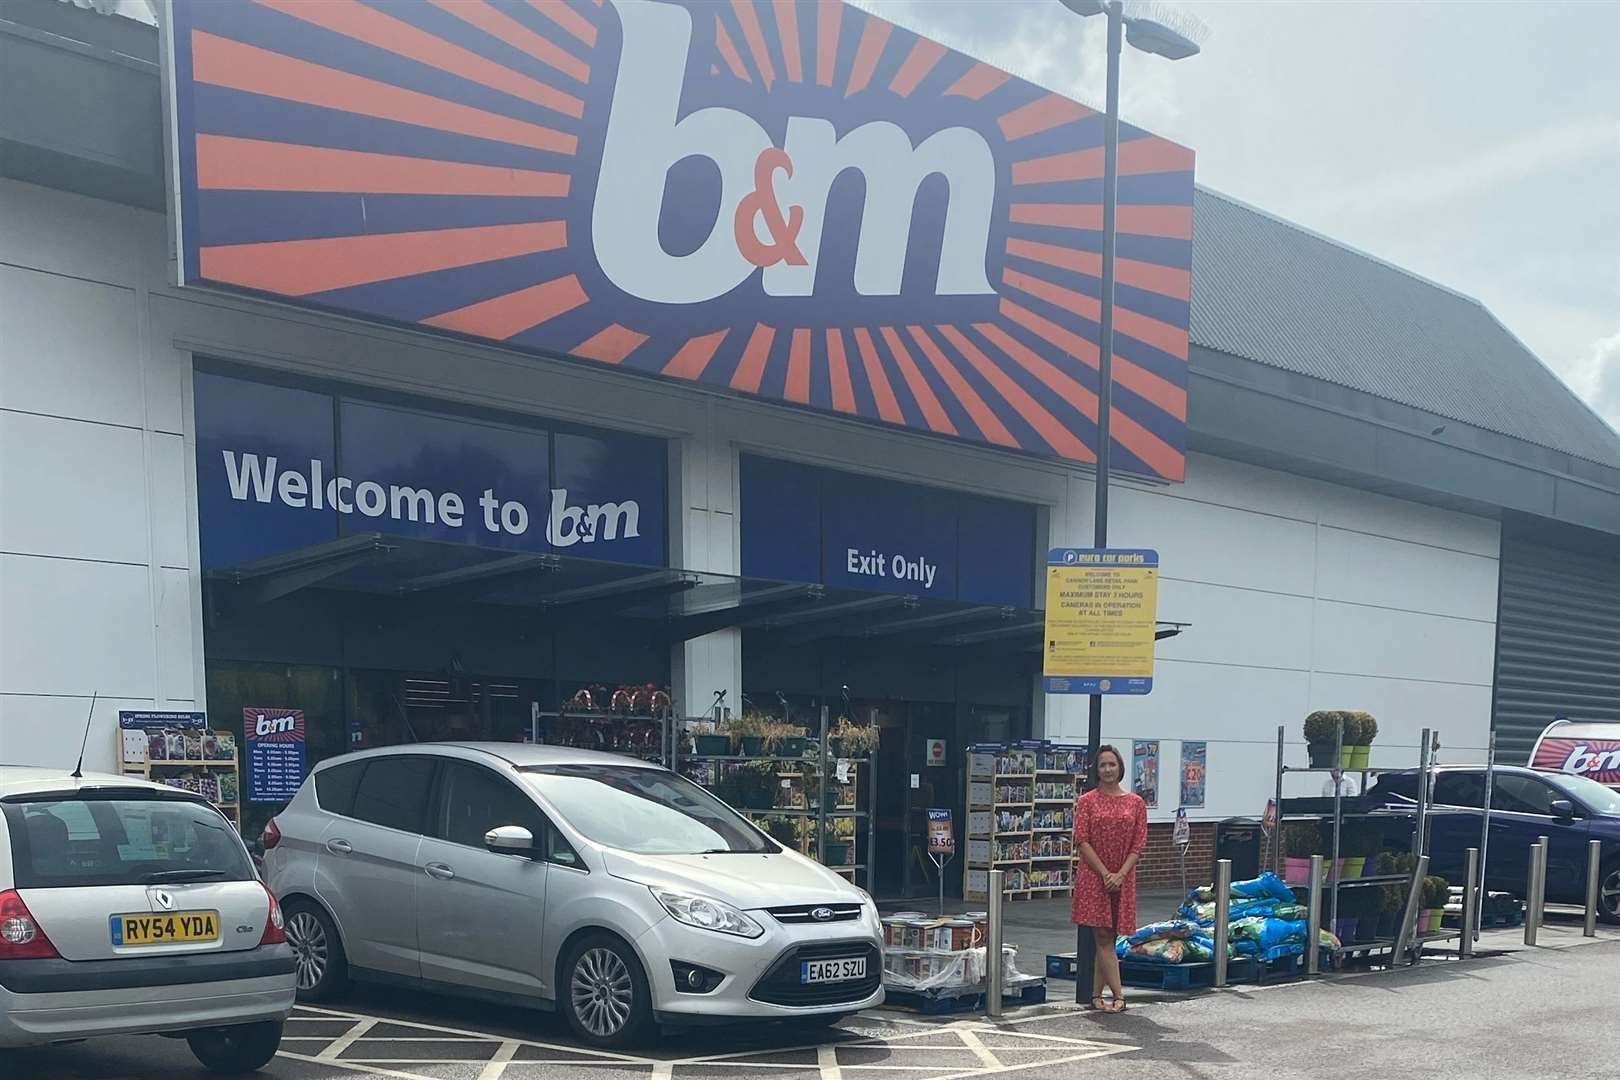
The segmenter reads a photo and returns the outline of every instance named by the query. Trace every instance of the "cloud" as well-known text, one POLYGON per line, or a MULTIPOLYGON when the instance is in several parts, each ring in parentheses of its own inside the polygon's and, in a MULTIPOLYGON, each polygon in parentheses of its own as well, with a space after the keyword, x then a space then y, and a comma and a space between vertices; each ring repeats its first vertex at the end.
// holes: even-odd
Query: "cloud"
POLYGON ((1620 150, 1620 132, 1612 115, 1572 118, 1546 127, 1518 132, 1466 156, 1386 172, 1338 189, 1320 193, 1307 204, 1310 213, 1335 214, 1372 210, 1382 215, 1442 205, 1548 173, 1558 173, 1602 159, 1612 161, 1620 150))
POLYGON ((1585 375, 1591 381, 1587 399, 1596 411, 1620 433, 1620 330, 1613 334, 1592 343, 1584 364, 1585 375))

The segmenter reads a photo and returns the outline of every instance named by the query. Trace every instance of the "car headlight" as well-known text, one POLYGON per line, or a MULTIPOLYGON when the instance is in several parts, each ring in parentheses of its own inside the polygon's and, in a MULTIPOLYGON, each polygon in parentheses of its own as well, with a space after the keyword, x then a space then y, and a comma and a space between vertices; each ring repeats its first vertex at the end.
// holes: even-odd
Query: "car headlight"
POLYGON ((684 894, 652 887, 651 892, 673 919, 679 922, 694 927, 752 939, 763 935, 764 929, 746 914, 734 907, 717 900, 684 894))

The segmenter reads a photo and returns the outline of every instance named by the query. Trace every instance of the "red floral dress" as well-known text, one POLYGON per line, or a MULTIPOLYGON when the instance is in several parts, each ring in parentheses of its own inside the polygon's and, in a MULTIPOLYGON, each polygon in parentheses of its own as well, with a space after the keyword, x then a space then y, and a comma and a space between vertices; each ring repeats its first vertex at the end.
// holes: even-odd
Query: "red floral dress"
POLYGON ((1145 850, 1148 832, 1147 809, 1142 797, 1130 792, 1110 796, 1095 788, 1080 796, 1076 802, 1074 840, 1078 869, 1072 902, 1072 921, 1079 925, 1111 928, 1118 934, 1130 934, 1136 930, 1136 872, 1134 867, 1117 893, 1109 893, 1104 881, 1079 855, 1080 844, 1089 843, 1107 869, 1116 872, 1133 852, 1140 857, 1145 850))

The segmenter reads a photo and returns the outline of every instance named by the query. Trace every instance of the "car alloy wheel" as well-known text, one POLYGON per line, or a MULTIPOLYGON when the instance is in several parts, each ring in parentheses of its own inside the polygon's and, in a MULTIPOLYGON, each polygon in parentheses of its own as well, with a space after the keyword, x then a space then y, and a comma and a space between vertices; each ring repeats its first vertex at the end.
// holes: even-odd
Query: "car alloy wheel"
POLYGON ((573 1009, 581 1024, 594 1036, 606 1039, 618 1035, 629 1021, 634 1003, 634 984, 629 970, 616 952, 597 946, 583 953, 575 964, 570 983, 570 996, 573 1009))
POLYGON ((1616 867, 1602 879, 1598 901, 1599 912, 1605 916, 1607 920, 1620 922, 1620 867, 1616 867))
POLYGON ((311 911, 299 910, 287 919, 285 929, 286 938, 296 956, 297 990, 308 992, 318 986, 327 972, 329 961, 329 945, 326 933, 318 918, 311 911))

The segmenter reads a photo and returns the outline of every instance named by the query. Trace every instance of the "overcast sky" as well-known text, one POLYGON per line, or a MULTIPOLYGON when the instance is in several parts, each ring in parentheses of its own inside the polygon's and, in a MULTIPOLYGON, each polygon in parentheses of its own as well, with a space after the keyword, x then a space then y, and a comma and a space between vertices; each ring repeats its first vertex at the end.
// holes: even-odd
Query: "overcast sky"
MULTIPOLYGON (((1122 113, 1127 120, 1196 149, 1199 182, 1477 298, 1613 425, 1620 429, 1620 0, 1427 2, 1196 0, 1167 6, 1200 19, 1209 28, 1202 55, 1174 63, 1127 49, 1122 65, 1122 113)), ((867 0, 861 6, 1027 78, 1102 107, 1105 62, 1103 19, 1075 17, 1056 0, 867 0)))

